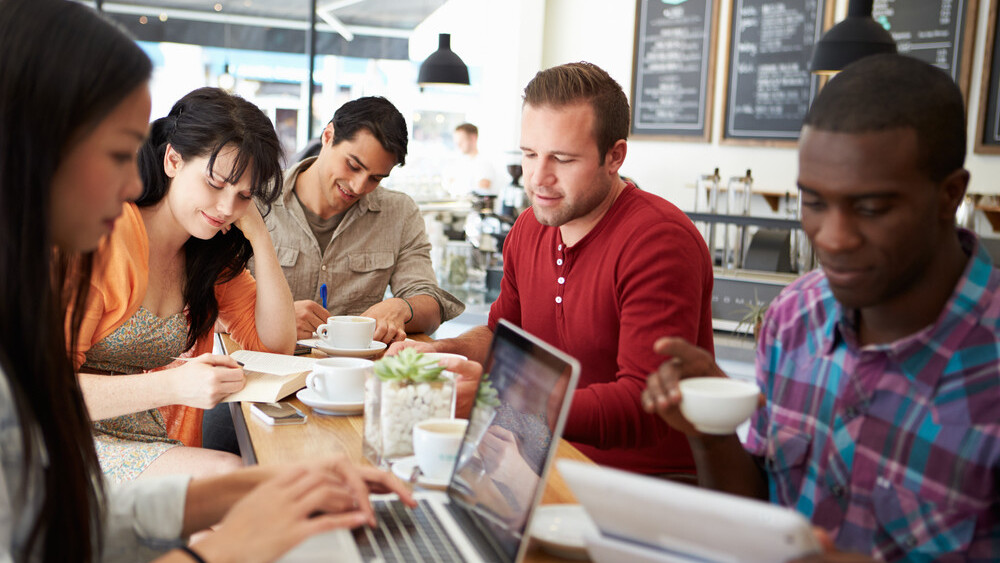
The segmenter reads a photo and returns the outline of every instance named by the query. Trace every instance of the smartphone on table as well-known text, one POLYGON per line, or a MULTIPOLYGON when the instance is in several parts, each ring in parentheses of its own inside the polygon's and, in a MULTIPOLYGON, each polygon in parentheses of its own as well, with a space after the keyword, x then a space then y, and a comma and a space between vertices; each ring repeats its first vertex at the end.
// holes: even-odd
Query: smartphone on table
POLYGON ((295 407, 288 403, 264 403, 258 402, 251 405, 250 409, 253 414, 269 425, 284 425, 303 424, 307 421, 307 416, 295 407))

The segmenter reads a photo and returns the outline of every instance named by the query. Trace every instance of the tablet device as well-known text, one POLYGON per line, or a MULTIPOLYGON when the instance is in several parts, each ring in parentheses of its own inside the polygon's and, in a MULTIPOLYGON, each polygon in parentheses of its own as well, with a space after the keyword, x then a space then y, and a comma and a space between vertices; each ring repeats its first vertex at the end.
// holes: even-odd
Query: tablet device
POLYGON ((771 563, 784 561, 820 551, 811 523, 799 512, 761 501, 570 460, 560 460, 556 463, 560 473, 598 528, 599 535, 587 537, 588 552, 597 563, 624 560, 654 562, 690 561, 727 562, 733 561, 771 563))

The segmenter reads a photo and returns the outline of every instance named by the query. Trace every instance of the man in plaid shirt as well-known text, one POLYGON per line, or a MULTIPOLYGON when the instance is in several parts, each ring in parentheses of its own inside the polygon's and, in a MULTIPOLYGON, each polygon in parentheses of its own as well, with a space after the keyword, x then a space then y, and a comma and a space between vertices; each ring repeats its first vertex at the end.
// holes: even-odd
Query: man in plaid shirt
POLYGON ((1000 558, 1000 506, 997 486, 1000 454, 1000 273, 973 233, 955 227, 955 212, 965 194, 970 174, 963 168, 966 149, 962 94, 948 75, 925 63, 895 54, 864 58, 835 77, 817 97, 806 118, 799 144, 799 183, 803 227, 823 267, 796 280, 773 302, 763 322, 757 356, 757 378, 767 402, 753 417, 745 446, 734 436, 701 435, 679 414, 678 378, 722 374, 709 355, 678 339, 661 339, 656 350, 672 358, 649 378, 643 405, 688 435, 703 486, 769 500, 803 513, 832 541, 831 549, 813 560, 993 561, 1000 558))

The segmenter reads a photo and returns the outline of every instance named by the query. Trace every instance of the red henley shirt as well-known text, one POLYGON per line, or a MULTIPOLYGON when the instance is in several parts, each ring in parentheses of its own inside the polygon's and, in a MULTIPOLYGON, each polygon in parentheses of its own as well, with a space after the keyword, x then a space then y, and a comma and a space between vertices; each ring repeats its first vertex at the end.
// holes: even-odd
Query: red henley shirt
POLYGON ((668 201, 628 184, 601 221, 573 247, 563 245, 559 228, 540 225, 530 208, 519 217, 503 244, 504 268, 500 295, 490 310, 489 327, 494 330, 499 318, 505 318, 580 360, 582 371, 563 436, 595 462, 641 473, 694 473, 694 465, 685 436, 669 428, 660 418, 642 411, 640 398, 648 375, 667 358, 653 353, 653 343, 662 336, 679 336, 712 352, 711 296, 714 273, 704 239, 684 213, 668 201))

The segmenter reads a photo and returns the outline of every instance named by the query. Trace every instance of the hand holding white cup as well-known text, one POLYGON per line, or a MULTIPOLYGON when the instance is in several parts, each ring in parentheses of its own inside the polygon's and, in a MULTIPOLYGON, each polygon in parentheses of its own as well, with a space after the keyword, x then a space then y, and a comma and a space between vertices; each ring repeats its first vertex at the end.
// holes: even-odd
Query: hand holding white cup
POLYGON ((707 434, 723 435, 732 433, 756 410, 758 403, 759 389, 755 384, 725 377, 697 377, 680 380, 679 385, 682 397, 679 407, 682 414, 698 431, 707 434))
POLYGON ((316 330, 319 339, 329 346, 336 348, 348 350, 365 350, 370 348, 376 326, 376 320, 370 317, 342 315, 340 316, 332 316, 327 319, 327 323, 321 324, 316 330))
POLYGON ((444 481, 450 479, 461 444, 468 424, 468 420, 458 419, 432 418, 417 423, 413 429, 413 447, 418 467, 426 477, 433 480, 444 481))
POLYGON ((330 402, 347 402, 356 403, 364 400, 364 387, 366 377, 373 372, 374 362, 365 359, 353 358, 327 358, 316 361, 313 367, 313 371, 306 377, 306 387, 314 392, 324 400, 330 402))

